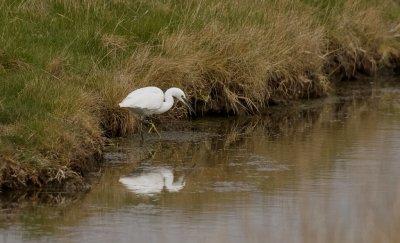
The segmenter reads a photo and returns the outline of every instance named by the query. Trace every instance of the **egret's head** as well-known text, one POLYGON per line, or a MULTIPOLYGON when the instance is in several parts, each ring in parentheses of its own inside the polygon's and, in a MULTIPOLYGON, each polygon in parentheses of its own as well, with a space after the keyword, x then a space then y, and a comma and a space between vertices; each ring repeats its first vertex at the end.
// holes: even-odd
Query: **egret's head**
POLYGON ((195 114, 195 112, 194 110, 189 103, 184 92, 181 89, 177 88, 171 88, 173 89, 172 96, 176 97, 179 101, 180 101, 186 106, 187 106, 190 111, 191 112, 195 114))
POLYGON ((179 100, 183 102, 184 101, 186 101, 186 97, 184 92, 182 92, 184 91, 178 88, 172 88, 174 89, 172 95, 173 96, 177 98, 179 100))

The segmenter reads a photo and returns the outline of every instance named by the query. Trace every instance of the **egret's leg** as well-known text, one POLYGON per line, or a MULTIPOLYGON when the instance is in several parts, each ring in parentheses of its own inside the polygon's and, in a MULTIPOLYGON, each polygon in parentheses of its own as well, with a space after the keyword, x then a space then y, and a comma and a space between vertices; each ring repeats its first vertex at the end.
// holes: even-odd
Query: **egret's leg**
POLYGON ((148 125, 150 125, 150 129, 149 129, 148 133, 151 133, 153 129, 161 139, 161 136, 153 122, 148 120, 144 120, 142 121, 148 125))
POLYGON ((157 134, 159 137, 160 139, 161 137, 161 136, 157 129, 156 130, 156 125, 155 127, 154 123, 150 122, 151 127, 150 128, 148 132, 150 133, 154 128, 154 130, 157 134))
POLYGON ((141 140, 143 141, 144 140, 143 129, 143 123, 144 122, 140 121, 140 132, 141 140))
POLYGON ((144 141, 143 128, 143 121, 144 123, 143 117, 140 117, 139 121, 140 123, 139 129, 141 130, 139 132, 141 137, 142 143, 144 141))

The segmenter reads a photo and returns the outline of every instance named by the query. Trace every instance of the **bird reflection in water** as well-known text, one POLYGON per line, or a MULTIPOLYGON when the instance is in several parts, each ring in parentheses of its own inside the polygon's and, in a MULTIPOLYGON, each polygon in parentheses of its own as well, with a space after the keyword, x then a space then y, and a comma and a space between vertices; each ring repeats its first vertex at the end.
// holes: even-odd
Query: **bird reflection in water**
POLYGON ((147 195, 152 195, 160 193, 164 190, 171 192, 177 192, 181 190, 185 185, 184 176, 180 176, 175 182, 173 172, 171 169, 164 167, 156 167, 147 169, 142 172, 131 175, 125 176, 120 178, 119 182, 126 186, 128 190, 138 194, 147 195))

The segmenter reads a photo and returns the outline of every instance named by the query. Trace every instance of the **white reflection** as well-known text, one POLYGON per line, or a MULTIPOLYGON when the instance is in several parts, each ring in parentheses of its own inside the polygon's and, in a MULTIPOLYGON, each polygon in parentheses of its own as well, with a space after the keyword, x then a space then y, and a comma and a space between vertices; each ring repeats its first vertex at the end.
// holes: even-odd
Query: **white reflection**
POLYGON ((140 194, 150 195, 160 193, 164 189, 170 192, 177 192, 181 190, 185 185, 184 176, 179 177, 175 182, 173 172, 171 169, 163 167, 157 167, 155 168, 150 168, 140 173, 128 176, 120 177, 119 182, 126 186, 129 190, 135 193, 140 194))

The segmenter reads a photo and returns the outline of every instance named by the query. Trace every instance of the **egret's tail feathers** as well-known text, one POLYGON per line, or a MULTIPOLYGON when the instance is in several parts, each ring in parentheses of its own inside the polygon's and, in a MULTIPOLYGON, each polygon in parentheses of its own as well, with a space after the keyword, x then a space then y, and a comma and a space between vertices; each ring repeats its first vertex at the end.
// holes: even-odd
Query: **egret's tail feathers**
POLYGON ((128 105, 126 103, 122 102, 120 104, 119 102, 119 107, 124 108, 128 107, 128 105))

